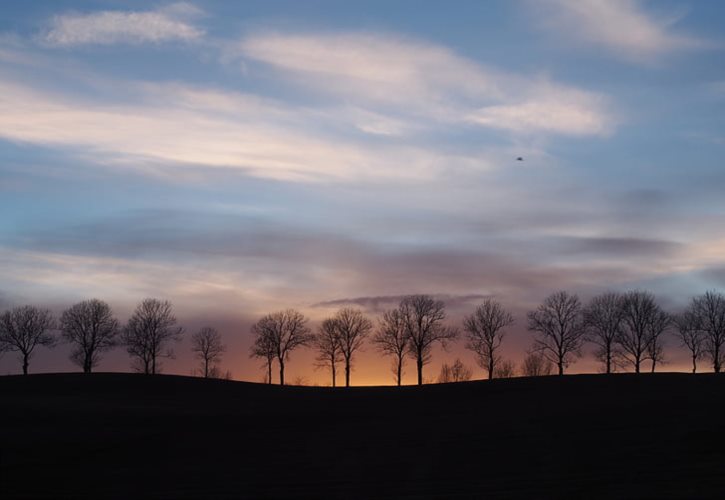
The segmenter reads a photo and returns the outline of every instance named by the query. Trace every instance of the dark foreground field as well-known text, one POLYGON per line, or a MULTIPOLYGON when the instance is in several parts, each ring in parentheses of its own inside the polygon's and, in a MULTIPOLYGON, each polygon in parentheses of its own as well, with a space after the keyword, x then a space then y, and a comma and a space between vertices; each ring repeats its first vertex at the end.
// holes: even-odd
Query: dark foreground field
POLYGON ((117 374, 0 376, 1 497, 98 498, 336 498, 345 499, 412 498, 725 498, 725 376, 677 374, 549 377, 413 387, 337 389, 271 386, 180 377, 117 374))

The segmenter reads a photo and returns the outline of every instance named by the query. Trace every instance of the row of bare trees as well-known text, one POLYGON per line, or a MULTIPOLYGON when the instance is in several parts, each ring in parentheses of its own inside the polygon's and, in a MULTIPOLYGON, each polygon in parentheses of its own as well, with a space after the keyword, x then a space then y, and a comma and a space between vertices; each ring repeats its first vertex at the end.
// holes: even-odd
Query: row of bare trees
MULTIPOLYGON (((147 297, 137 306, 126 325, 122 326, 115 317, 111 308, 106 302, 96 299, 82 301, 65 310, 57 321, 49 310, 29 305, 14 308, 0 315, 0 351, 14 351, 19 353, 24 374, 28 374, 29 362, 38 346, 52 348, 60 342, 71 344, 70 360, 88 374, 98 364, 105 352, 117 347, 125 347, 132 360, 132 364, 136 371, 148 374, 156 374, 160 369, 160 359, 175 356, 169 343, 181 341, 184 329, 178 325, 170 302, 147 297), (60 331, 60 337, 54 335, 54 331, 60 331)), ((219 376, 219 363, 226 348, 218 331, 208 326, 192 335, 192 350, 200 363, 200 373, 205 377, 219 376)))
MULTIPOLYGON (((725 296, 713 290, 692 298, 685 310, 678 314, 667 313, 649 291, 634 290, 623 293, 609 292, 597 295, 584 305, 577 295, 562 290, 552 294, 526 316, 528 330, 535 333, 534 342, 521 366, 522 374, 547 375, 554 366, 560 375, 581 355, 586 342, 595 345, 595 354, 607 374, 619 368, 630 368, 638 374, 648 360, 652 372, 664 359, 665 334, 671 331, 690 352, 693 373, 701 359, 710 360, 714 372, 720 372, 725 354, 725 296)), ((278 363, 280 384, 285 384, 285 365, 298 347, 313 347, 317 352, 316 367, 330 369, 333 387, 337 384, 337 367, 341 364, 344 370, 345 386, 349 386, 356 356, 367 340, 383 355, 392 358, 392 370, 397 384, 401 385, 405 360, 410 359, 415 363, 418 384, 422 384, 424 367, 430 362, 434 345, 446 346, 460 337, 460 330, 447 324, 444 302, 427 295, 412 295, 403 298, 397 307, 386 311, 374 322, 356 308, 342 308, 313 331, 305 315, 292 309, 265 315, 251 327, 254 340, 249 355, 265 360, 267 382, 271 383, 274 363, 278 363)), ((49 310, 31 306, 17 307, 0 314, 0 351, 19 352, 24 375, 28 373, 30 359, 38 346, 52 347, 62 340, 72 346, 70 359, 87 373, 91 372, 106 351, 124 346, 136 371, 153 375, 159 371, 162 359, 174 357, 172 344, 181 340, 184 330, 178 325, 170 302, 147 297, 138 305, 125 325, 121 325, 106 302, 96 299, 80 302, 65 310, 56 321, 49 310)), ((501 356, 501 346, 515 317, 497 301, 489 297, 462 321, 467 347, 490 378, 512 376, 514 364, 501 356)), ((226 349, 217 330, 206 326, 192 335, 192 350, 200 363, 198 373, 206 377, 218 377, 221 358, 226 349)), ((453 373, 466 373, 458 367, 447 375, 443 369, 439 379, 458 378, 453 373)))
MULTIPOLYGON (((691 355, 695 373, 698 360, 710 359, 714 372, 720 372, 724 356, 725 332, 725 296, 712 290, 693 298, 681 314, 669 314, 657 302, 653 294, 647 291, 634 290, 623 293, 607 292, 594 297, 584 305, 577 295, 562 290, 551 294, 534 310, 527 313, 527 328, 535 334, 534 342, 521 366, 522 375, 549 375, 554 366, 560 376, 582 353, 586 343, 595 345, 595 357, 603 363, 603 372, 610 373, 616 369, 629 367, 639 374, 645 361, 649 361, 652 373, 664 359, 664 335, 672 331, 691 355)), ((279 362, 279 382, 284 385, 284 369, 292 351, 299 347, 311 347, 317 350, 316 366, 329 369, 334 387, 337 383, 337 365, 344 364, 345 386, 349 386, 354 357, 368 339, 381 354, 393 358, 392 370, 397 384, 401 384, 405 360, 409 358, 415 362, 418 384, 423 384, 423 367, 430 362, 433 347, 438 344, 444 346, 460 337, 459 330, 446 324, 445 303, 427 295, 412 295, 403 298, 397 307, 383 312, 376 325, 359 310, 344 307, 331 317, 324 320, 316 331, 312 331, 305 316, 293 309, 266 315, 251 328, 255 337, 250 356, 264 359, 267 371, 266 380, 271 383, 273 362, 279 362)), ((502 358, 500 349, 509 328, 516 320, 498 301, 488 298, 463 319, 466 347, 476 355, 477 362, 487 373, 488 378, 513 376, 515 368, 512 362, 502 358)), ((447 370, 445 364, 438 379, 457 380, 464 367, 455 364, 447 370)))
POLYGON ((636 290, 623 293, 609 292, 596 296, 584 307, 577 296, 561 291, 551 295, 535 310, 527 314, 529 330, 539 333, 533 348, 557 366, 559 375, 577 357, 582 355, 581 348, 586 341, 596 345, 595 357, 603 363, 605 373, 611 373, 615 367, 631 367, 636 374, 641 371, 644 362, 649 361, 652 373, 658 364, 664 361, 664 335, 671 330, 691 354, 693 374, 697 369, 697 361, 704 358, 711 361, 713 370, 717 373, 721 371, 725 338, 725 296, 715 291, 709 291, 692 299, 684 311, 679 314, 668 313, 657 302, 653 294, 647 291, 636 290))
MULTIPOLYGON (((324 320, 315 333, 308 327, 306 318, 298 311, 288 310, 266 315, 253 325, 254 341, 250 355, 265 360, 268 375, 266 380, 271 383, 273 361, 278 361, 280 383, 284 385, 284 371, 285 363, 294 349, 303 346, 313 347, 318 351, 317 366, 329 368, 332 376, 332 386, 336 385, 337 363, 344 363, 345 377, 345 386, 349 386, 354 357, 376 326, 359 310, 352 308, 342 308, 333 316, 324 320)), ((423 367, 431 360, 432 346, 456 339, 458 331, 445 325, 445 303, 426 295, 413 295, 404 298, 397 308, 384 313, 371 340, 381 353, 394 357, 394 369, 397 385, 401 384, 403 363, 406 355, 415 360, 419 385, 423 383, 423 367)))

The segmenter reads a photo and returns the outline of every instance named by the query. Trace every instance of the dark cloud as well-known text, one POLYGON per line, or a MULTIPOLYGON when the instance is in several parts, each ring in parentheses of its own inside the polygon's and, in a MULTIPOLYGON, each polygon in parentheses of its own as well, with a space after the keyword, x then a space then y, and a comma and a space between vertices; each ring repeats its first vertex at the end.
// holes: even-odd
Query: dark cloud
POLYGON ((645 256, 659 257, 671 255, 682 248, 681 244, 671 241, 652 239, 620 237, 583 237, 579 238, 561 238, 564 247, 564 251, 569 254, 584 254, 625 257, 630 256, 634 257, 645 256))
MULTIPOLYGON (((290 291, 315 290, 317 297, 324 289, 319 284, 339 283, 345 290, 329 290, 329 295, 339 297, 355 290, 372 293, 364 297, 375 297, 375 291, 393 292, 382 297, 396 297, 408 293, 448 294, 451 302, 472 297, 482 297, 490 293, 538 301, 546 292, 560 288, 573 288, 614 283, 632 278, 626 259, 629 255, 661 255, 676 248, 675 244, 655 240, 616 238, 564 238, 528 242, 493 239, 489 242, 448 244, 426 242, 390 243, 362 240, 355 237, 287 225, 264 217, 165 210, 131 212, 125 215, 57 230, 26 233, 14 241, 16 247, 81 255, 151 260, 181 266, 252 273, 252 277, 273 276, 290 291), (606 254, 623 258, 619 265, 588 267, 577 264, 561 265, 560 256, 567 253, 571 255, 606 254)), ((371 299, 358 305, 373 308, 385 306, 385 299, 371 299)), ((239 286, 255 287, 253 281, 239 286)))
MULTIPOLYGON (((367 311, 377 313, 390 308, 396 307, 406 295, 392 295, 390 296, 375 296, 348 298, 330 300, 316 303, 311 306, 323 308, 347 306, 357 306, 361 307, 367 311)), ((447 294, 431 294, 435 299, 444 301, 449 309, 457 309, 463 306, 467 306, 491 296, 480 294, 454 295, 447 294)))

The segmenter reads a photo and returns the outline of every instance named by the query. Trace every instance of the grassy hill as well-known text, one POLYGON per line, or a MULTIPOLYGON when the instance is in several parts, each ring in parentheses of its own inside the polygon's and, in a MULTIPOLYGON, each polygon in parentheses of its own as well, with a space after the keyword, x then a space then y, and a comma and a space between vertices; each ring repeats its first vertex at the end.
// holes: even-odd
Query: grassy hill
POLYGON ((725 498, 725 374, 586 375, 514 379, 398 388, 390 387, 340 389, 274 386, 183 377, 122 374, 0 376, 0 466, 2 497, 103 498, 328 498, 351 499, 406 498, 725 498))

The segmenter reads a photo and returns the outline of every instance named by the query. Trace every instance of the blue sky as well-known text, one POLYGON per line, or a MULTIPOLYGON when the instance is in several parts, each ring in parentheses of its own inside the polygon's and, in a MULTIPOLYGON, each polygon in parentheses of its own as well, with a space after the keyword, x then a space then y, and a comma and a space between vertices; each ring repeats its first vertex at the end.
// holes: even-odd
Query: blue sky
MULTIPOLYGON (((256 363, 246 359, 249 324, 264 312, 296 306, 317 322, 345 300, 375 314, 407 293, 429 293, 448 298, 452 322, 471 310, 481 297, 495 295, 519 318, 507 345, 513 359, 531 344, 523 314, 555 289, 566 288, 586 298, 603 289, 649 288, 673 311, 705 289, 725 287, 725 168, 725 67, 723 63, 725 4, 718 1, 520 1, 476 2, 158 2, 9 2, 0 22, 0 308, 31 302, 58 310, 92 295, 109 301, 122 319, 146 295, 170 298, 190 331, 208 322, 222 330, 231 349, 226 363, 238 378, 259 379, 256 363)), ((370 349, 358 362, 357 377, 371 383, 391 380, 370 349)), ((38 356, 38 370, 71 369, 63 347, 38 356)), ((307 352, 290 369, 311 380, 323 377, 309 366, 307 352)), ((180 345, 178 359, 168 362, 168 372, 188 373, 190 360, 180 345)), ((109 356, 105 369, 126 369, 124 354, 109 356)), ((0 372, 15 371, 15 358, 7 353, 0 361, 0 372)), ((436 363, 458 356, 471 356, 457 349, 437 354, 436 363)), ((673 349, 671 368, 687 360, 673 349)), ((575 369, 596 370, 586 358, 575 369)))

